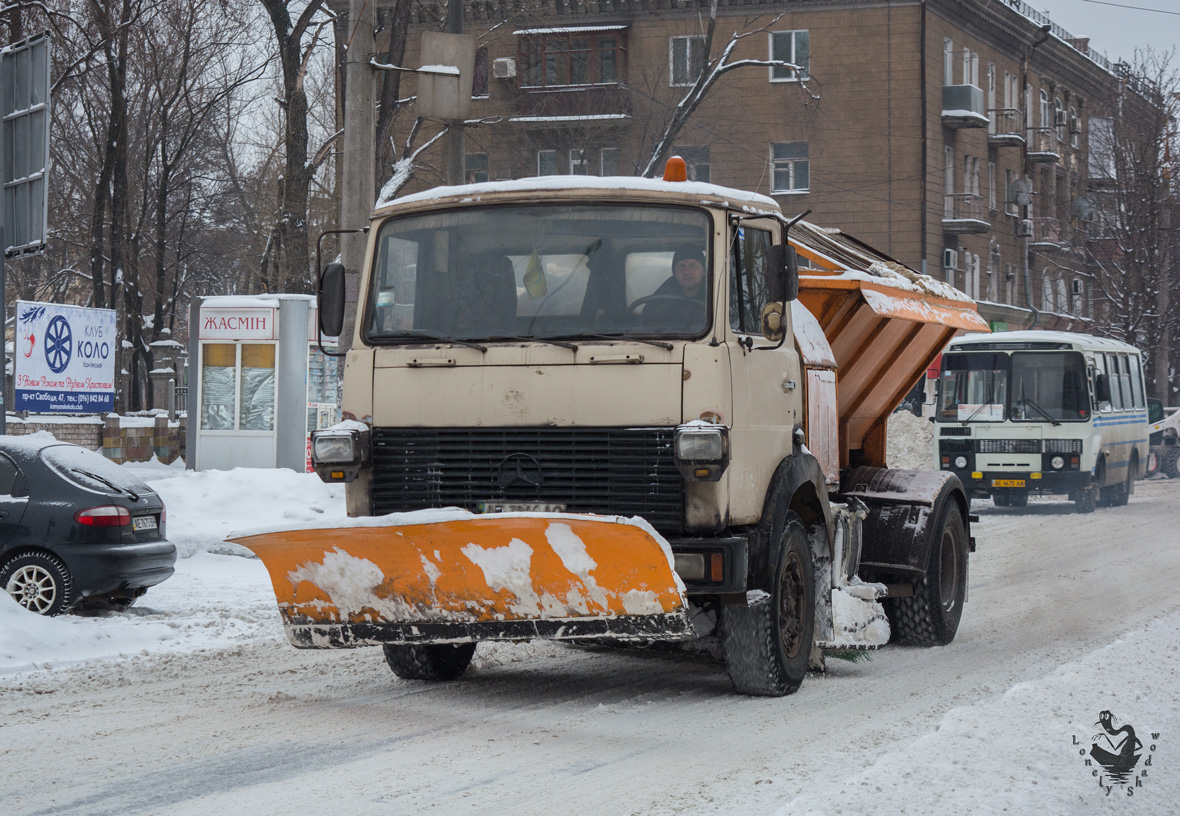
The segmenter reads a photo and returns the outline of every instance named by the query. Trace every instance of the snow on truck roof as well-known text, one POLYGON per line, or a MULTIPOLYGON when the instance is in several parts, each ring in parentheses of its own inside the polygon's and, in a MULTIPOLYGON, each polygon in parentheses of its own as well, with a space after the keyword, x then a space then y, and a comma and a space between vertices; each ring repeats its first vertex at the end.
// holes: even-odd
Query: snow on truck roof
POLYGON ((962 346, 1005 344, 1048 343, 1067 344, 1087 350, 1118 351, 1138 354, 1141 350, 1131 345, 1117 340, 1079 333, 1062 331, 1043 331, 1034 329, 986 334, 982 333, 968 333, 955 338, 948 346, 948 350, 954 350, 962 346))

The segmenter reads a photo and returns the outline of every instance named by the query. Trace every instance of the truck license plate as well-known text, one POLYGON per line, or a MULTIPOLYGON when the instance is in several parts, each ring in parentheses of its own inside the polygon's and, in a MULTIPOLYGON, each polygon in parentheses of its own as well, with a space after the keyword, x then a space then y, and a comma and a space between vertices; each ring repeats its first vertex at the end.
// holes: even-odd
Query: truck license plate
POLYGON ((480 513, 526 512, 549 513, 558 513, 565 512, 566 506, 561 503, 517 502, 503 502, 487 501, 478 503, 477 508, 480 513))
POLYGON ((136 516, 132 520, 133 531, 157 530, 158 526, 155 516, 136 516))
POLYGON ((1021 479, 995 479, 992 483, 992 487, 1003 488, 1021 488, 1025 487, 1025 480, 1021 479))

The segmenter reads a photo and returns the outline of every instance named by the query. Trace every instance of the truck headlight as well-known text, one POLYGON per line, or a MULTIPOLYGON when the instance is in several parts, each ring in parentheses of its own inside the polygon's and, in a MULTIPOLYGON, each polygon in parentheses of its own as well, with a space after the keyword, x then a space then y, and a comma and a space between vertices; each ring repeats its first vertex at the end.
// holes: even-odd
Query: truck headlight
POLYGON ((719 480, 728 463, 729 451, 728 428, 724 426, 702 425, 691 425, 678 428, 675 441, 675 449, 678 468, 686 480, 714 482, 719 480))
POLYGON ((313 467, 324 482, 350 482, 356 479, 362 464, 368 460, 368 430, 339 429, 314 430, 311 435, 311 451, 313 467))

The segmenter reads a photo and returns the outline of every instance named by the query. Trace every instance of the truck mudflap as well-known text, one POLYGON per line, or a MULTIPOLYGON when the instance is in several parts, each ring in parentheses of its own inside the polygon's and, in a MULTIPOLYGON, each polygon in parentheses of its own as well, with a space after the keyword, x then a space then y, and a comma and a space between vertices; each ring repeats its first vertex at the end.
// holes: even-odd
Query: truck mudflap
POLYGON ((559 639, 682 640, 696 637, 688 616, 683 583, 676 574, 669 544, 641 519, 563 514, 472 514, 453 509, 352 520, 345 526, 231 535, 227 538, 252 550, 268 569, 288 639, 299 648, 341 648, 385 644, 457 643, 487 640, 559 639))

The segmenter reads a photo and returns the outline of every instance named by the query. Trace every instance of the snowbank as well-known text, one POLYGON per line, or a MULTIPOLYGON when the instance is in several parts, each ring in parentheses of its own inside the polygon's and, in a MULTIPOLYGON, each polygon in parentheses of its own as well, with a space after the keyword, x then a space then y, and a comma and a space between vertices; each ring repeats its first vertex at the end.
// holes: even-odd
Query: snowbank
POLYGON ((935 470, 935 458, 933 445, 934 431, 934 424, 925 418, 920 418, 908 411, 901 411, 891 414, 888 425, 886 462, 892 468, 915 470, 935 470))

